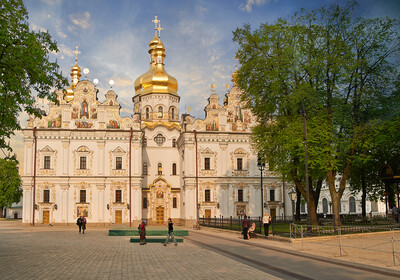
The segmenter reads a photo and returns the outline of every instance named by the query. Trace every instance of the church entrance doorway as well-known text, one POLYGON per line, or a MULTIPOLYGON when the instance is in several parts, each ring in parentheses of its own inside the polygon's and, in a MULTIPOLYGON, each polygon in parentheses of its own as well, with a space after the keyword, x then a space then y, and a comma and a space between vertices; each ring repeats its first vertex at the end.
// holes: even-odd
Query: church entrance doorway
POLYGON ((115 213, 115 224, 122 224, 122 210, 116 210, 115 213))
POLYGON ((156 223, 162 225, 164 224, 164 207, 160 206, 156 208, 156 223))
POLYGON ((211 210, 209 209, 207 210, 205 210, 205 218, 207 219, 211 218, 211 210))
POLYGON ((14 219, 18 219, 18 213, 14 213, 14 219))
POLYGON ((276 221, 276 209, 271 209, 271 213, 270 214, 272 221, 276 221))
POLYGON ((43 211, 43 224, 49 224, 49 218, 50 214, 49 216, 50 212, 48 211, 43 211))

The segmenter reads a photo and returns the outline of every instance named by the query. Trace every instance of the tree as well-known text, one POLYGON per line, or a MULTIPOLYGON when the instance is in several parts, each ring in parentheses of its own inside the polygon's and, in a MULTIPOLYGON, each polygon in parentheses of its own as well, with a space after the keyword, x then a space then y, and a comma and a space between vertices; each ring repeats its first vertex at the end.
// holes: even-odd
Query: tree
POLYGON ((30 91, 35 91, 38 97, 43 98, 47 97, 51 101, 57 102, 57 97, 55 90, 60 89, 67 84, 67 79, 63 78, 59 72, 59 67, 57 62, 49 62, 49 53, 59 51, 56 43, 47 32, 37 32, 29 30, 28 21, 28 14, 22 0, 1 0, 0 5, 0 99, 0 141, 0 148, 5 155, 4 150, 13 151, 7 141, 13 133, 21 128, 17 118, 19 113, 23 110, 40 118, 39 112, 34 109, 35 96, 30 91))
POLYGON ((12 203, 18 203, 22 197, 21 180, 18 170, 17 163, 12 160, 0 159, 0 209, 3 209, 3 207, 10 207, 12 203))
MULTIPOLYGON (((238 74, 238 84, 244 92, 243 97, 258 119, 259 124, 254 130, 256 146, 272 163, 271 167, 295 183, 305 199, 304 168, 305 155, 302 134, 302 114, 306 112, 307 126, 308 166, 311 185, 326 179, 332 200, 335 225, 340 225, 339 205, 349 177, 352 166, 352 161, 357 151, 361 131, 367 131, 369 126, 360 117, 362 113, 367 113, 365 104, 371 99, 378 100, 378 96, 387 93, 383 86, 393 85, 397 69, 391 59, 399 53, 398 22, 390 19, 366 19, 353 17, 356 4, 351 3, 344 8, 337 5, 312 11, 302 10, 287 20, 281 19, 272 24, 262 24, 259 29, 252 32, 249 25, 245 25, 234 32, 234 39, 239 45, 237 56, 241 65, 238 74), (383 88, 375 88, 378 80, 383 88)), ((317 202, 313 198, 318 191, 318 186, 310 188, 310 198, 309 215, 316 215, 310 212, 317 202)))

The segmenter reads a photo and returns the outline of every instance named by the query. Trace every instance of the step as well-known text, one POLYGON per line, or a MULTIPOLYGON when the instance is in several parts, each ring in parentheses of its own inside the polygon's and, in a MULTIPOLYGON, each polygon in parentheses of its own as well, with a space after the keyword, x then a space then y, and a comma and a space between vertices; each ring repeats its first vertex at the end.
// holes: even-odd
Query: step
MULTIPOLYGON (((146 237, 146 243, 164 243, 166 238, 167 237, 158 236, 154 236, 152 237, 146 237)), ((138 237, 131 237, 130 240, 131 243, 138 243, 140 242, 140 238, 138 237)), ((175 237, 175 239, 178 243, 182 243, 183 242, 183 238, 179 237, 175 237)), ((171 238, 169 239, 169 243, 173 242, 171 238)))
MULTIPOLYGON (((137 229, 113 229, 109 230, 109 236, 139 236, 139 233, 137 229)), ((147 230, 146 231, 146 236, 167 236, 168 232, 168 230, 164 229, 149 229, 147 230)), ((189 236, 189 234, 188 230, 187 230, 178 229, 174 230, 174 236, 189 236)))

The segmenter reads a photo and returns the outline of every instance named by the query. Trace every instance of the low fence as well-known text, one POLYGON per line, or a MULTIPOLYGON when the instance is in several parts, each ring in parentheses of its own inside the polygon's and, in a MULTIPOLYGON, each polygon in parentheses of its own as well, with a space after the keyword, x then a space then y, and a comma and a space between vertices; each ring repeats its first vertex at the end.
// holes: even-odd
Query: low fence
MULTIPOLYGON (((394 219, 387 219, 386 217, 376 216, 371 216, 366 218, 356 215, 342 215, 341 218, 342 225, 341 229, 343 234, 352 233, 360 233, 387 230, 398 226, 394 219)), ((299 238, 300 234, 292 225, 294 221, 292 216, 288 216, 284 217, 274 217, 270 225, 269 230, 272 235, 276 235, 284 237, 299 238)), ((241 231, 243 218, 241 217, 223 217, 205 218, 204 216, 199 218, 199 222, 200 226, 212 227, 237 231, 241 231)), ((308 230, 303 233, 305 237, 310 236, 333 235, 332 226, 333 228, 333 222, 332 217, 319 218, 319 226, 313 226, 314 230, 308 230)), ((262 217, 258 216, 252 217, 248 217, 250 225, 254 222, 256 225, 255 233, 264 234, 264 229, 262 223, 262 217)), ((311 228, 307 224, 305 217, 300 221, 296 221, 296 225, 311 228)))
MULTIPOLYGON (((235 218, 231 216, 227 218, 222 216, 218 217, 210 218, 200 217, 199 222, 200 226, 204 226, 217 228, 226 229, 237 231, 242 231, 242 224, 243 218, 239 217, 235 218)), ((272 235, 277 235, 289 237, 290 236, 289 225, 292 221, 292 219, 275 219, 271 223, 269 230, 272 235)), ((264 230, 261 216, 255 217, 248 216, 250 227, 254 221, 256 226, 255 233, 264 234, 264 230)))
POLYGON ((368 258, 368 256, 374 259, 379 259, 379 261, 387 266, 400 264, 400 250, 399 246, 400 240, 400 228, 391 228, 387 225, 379 226, 341 226, 337 227, 333 226, 312 226, 306 225, 290 224, 290 237, 296 239, 300 239, 301 250, 321 250, 321 246, 325 248, 325 252, 330 251, 334 257, 350 256, 355 255, 359 258, 368 258), (344 238, 347 233, 358 233, 379 232, 382 234, 366 235, 362 237, 362 241, 349 238, 344 238), (307 237, 314 237, 317 236, 333 236, 336 238, 324 239, 307 239, 307 237))

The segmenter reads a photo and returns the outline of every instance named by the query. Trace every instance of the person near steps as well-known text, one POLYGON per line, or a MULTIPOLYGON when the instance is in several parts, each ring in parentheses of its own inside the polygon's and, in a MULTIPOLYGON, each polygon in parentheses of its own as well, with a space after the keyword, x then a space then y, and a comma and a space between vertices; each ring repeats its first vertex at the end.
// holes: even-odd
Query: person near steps
POLYGON ((169 242, 169 238, 171 237, 175 245, 176 246, 177 246, 177 242, 174 237, 173 228, 173 223, 170 217, 168 220, 168 233, 165 241, 163 245, 166 246, 167 246, 168 242, 169 242))
POLYGON ((263 217, 263 221, 265 236, 268 236, 269 232, 269 226, 271 222, 271 218, 267 212, 265 212, 263 217))

